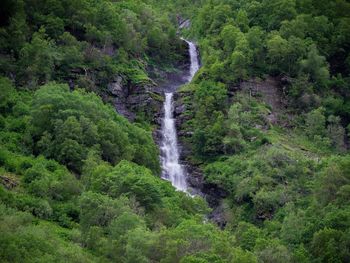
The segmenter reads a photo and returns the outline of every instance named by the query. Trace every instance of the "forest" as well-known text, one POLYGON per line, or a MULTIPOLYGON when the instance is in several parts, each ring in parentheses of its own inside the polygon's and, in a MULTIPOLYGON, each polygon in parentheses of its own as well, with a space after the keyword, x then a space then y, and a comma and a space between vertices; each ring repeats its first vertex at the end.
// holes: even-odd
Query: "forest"
POLYGON ((3 0, 0 4, 0 262, 103 262, 138 263, 350 263, 350 2, 346 0, 58 0, 3 0), (163 93, 158 91, 168 76, 181 73, 180 67, 188 66, 187 49, 182 37, 197 43, 201 67, 192 81, 178 89, 176 102, 183 110, 177 113, 179 142, 186 151, 183 160, 201 175, 203 195, 192 195, 175 189, 170 182, 161 178, 160 152, 155 134, 163 100, 163 93), (132 103, 123 97, 119 100, 133 115, 132 120, 119 113, 114 102, 120 95, 133 97, 132 103), (208 201, 206 191, 214 191, 215 205, 208 201), (191 26, 180 29, 179 22, 187 20, 191 26))

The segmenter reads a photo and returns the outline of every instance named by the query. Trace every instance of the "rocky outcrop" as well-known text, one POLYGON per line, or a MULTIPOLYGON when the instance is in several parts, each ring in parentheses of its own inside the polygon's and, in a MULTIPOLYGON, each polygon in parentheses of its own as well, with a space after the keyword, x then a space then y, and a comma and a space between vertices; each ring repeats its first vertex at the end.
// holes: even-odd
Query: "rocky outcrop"
MULTIPOLYGON (((190 66, 190 61, 186 43, 184 42, 182 58, 176 66, 177 72, 166 72, 162 71, 157 68, 148 68, 148 75, 158 83, 151 82, 142 84, 143 85, 132 86, 121 76, 116 76, 108 85, 108 99, 115 107, 117 112, 129 119, 131 121, 135 121, 139 115, 143 118, 156 125, 157 129, 153 131, 153 136, 158 146, 162 140, 161 127, 161 123, 164 112, 163 113, 164 92, 173 92, 180 86, 186 83, 190 66)), ((182 98, 190 94, 175 93, 174 98, 174 116, 176 119, 176 124, 178 131, 181 163, 185 166, 188 176, 188 183, 193 193, 203 195, 214 210, 208 217, 216 222, 221 226, 225 225, 224 217, 221 214, 221 200, 227 196, 226 192, 215 185, 205 183, 200 167, 192 164, 188 161, 192 153, 192 149, 185 139, 192 136, 192 132, 182 128, 183 126, 191 117, 186 114, 186 104, 183 103, 182 98)), ((184 21, 185 25, 188 22, 184 21)))
POLYGON ((287 104, 286 96, 285 92, 286 88, 285 80, 269 76, 265 79, 261 79, 255 78, 244 81, 239 84, 239 85, 231 87, 228 92, 229 97, 234 97, 235 92, 239 91, 243 91, 247 93, 251 96, 256 98, 264 102, 270 108, 270 112, 267 118, 267 122, 271 124, 277 124, 281 126, 288 126, 288 119, 293 117, 288 115, 287 108, 287 104), (283 116, 283 118, 280 117, 283 116))
MULTIPOLYGON (((189 61, 187 48, 187 44, 184 42, 178 50, 180 59, 173 66, 178 70, 174 72, 167 72, 155 66, 150 66, 147 71, 150 80, 137 85, 132 85, 128 79, 124 79, 122 76, 118 75, 108 84, 106 100, 113 104, 118 113, 122 115, 131 121, 135 121, 139 117, 147 121, 160 127, 163 110, 164 92, 183 84, 183 80, 182 77, 189 67, 189 61)), ((158 134, 156 130, 154 134, 158 134)))
POLYGON ((180 156, 182 164, 186 167, 188 184, 193 193, 201 195, 205 198, 209 206, 213 209, 211 213, 208 214, 208 219, 216 223, 223 228, 226 224, 225 214, 223 213, 222 202, 223 199, 228 196, 228 193, 223 189, 214 184, 207 183, 204 179, 203 173, 200 167, 200 165, 191 163, 191 157, 194 153, 188 140, 193 134, 192 130, 187 129, 188 121, 194 117, 187 113, 191 111, 192 103, 184 103, 184 99, 187 98, 193 97, 192 92, 180 92, 175 94, 174 99, 174 115, 176 118, 176 124, 178 133, 179 143, 181 147, 180 156))
POLYGON ((0 185, 3 185, 6 189, 10 190, 18 186, 19 182, 18 183, 18 179, 13 176, 9 175, 0 175, 0 185))
MULTIPOLYGON (((176 123, 180 146, 181 144, 181 154, 180 158, 182 162, 186 167, 188 172, 188 183, 191 188, 195 189, 199 189, 201 194, 205 197, 209 205, 213 210, 208 216, 209 219, 217 223, 220 227, 224 227, 226 224, 226 212, 222 201, 229 195, 225 190, 214 184, 207 183, 204 179, 202 171, 198 164, 192 164, 190 160, 193 153, 189 140, 193 133, 189 124, 192 118, 193 106, 191 98, 194 96, 193 92, 189 91, 176 93, 174 97, 175 105, 174 113, 176 118, 176 123)), ((252 79, 239 83, 238 85, 232 86, 228 89, 228 93, 229 101, 232 101, 236 93, 239 91, 247 92, 251 96, 263 101, 268 105, 271 110, 267 118, 266 123, 275 124, 281 124, 281 120, 278 115, 286 110, 286 102, 284 98, 284 89, 282 83, 279 79, 269 77, 264 80, 256 79, 252 79)))
POLYGON ((151 82, 142 84, 137 86, 132 86, 128 83, 120 76, 116 76, 113 81, 108 84, 108 89, 109 101, 111 101, 118 113, 129 119, 131 121, 135 121, 138 115, 143 118, 151 122, 157 122, 161 109, 163 101, 163 97, 161 89, 156 84, 151 82))
POLYGON ((177 18, 178 28, 178 32, 182 29, 189 29, 191 27, 191 23, 190 19, 184 18, 180 15, 178 13, 176 17, 177 18))

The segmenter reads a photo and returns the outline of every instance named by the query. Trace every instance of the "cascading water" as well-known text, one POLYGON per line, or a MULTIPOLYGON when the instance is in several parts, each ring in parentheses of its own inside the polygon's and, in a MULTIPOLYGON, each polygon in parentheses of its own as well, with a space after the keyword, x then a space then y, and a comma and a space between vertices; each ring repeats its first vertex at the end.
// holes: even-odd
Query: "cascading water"
MULTIPOLYGON (((173 115, 173 95, 174 91, 164 93, 165 94, 164 111, 164 115, 162 123, 162 136, 161 151, 162 173, 162 178, 169 180, 176 189, 182 191, 187 191, 186 173, 185 169, 179 162, 179 152, 177 140, 177 136, 174 116, 173 115)), ((190 82, 195 74, 199 68, 199 63, 197 50, 195 44, 189 41, 185 40, 188 45, 189 49, 190 61, 190 70, 189 75, 186 76, 186 82, 190 82)))
POLYGON ((195 44, 189 41, 185 40, 183 41, 186 41, 189 47, 190 61, 190 72, 188 80, 189 83, 191 81, 195 74, 199 69, 199 62, 197 49, 195 44))

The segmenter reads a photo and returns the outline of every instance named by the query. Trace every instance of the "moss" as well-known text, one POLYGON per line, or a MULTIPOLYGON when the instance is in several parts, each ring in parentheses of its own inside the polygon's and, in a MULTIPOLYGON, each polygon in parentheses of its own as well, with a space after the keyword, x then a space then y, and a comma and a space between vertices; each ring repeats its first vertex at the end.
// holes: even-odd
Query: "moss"
POLYGON ((158 94, 153 92, 149 92, 149 94, 152 98, 153 99, 159 102, 163 102, 162 103, 164 102, 164 97, 158 94))

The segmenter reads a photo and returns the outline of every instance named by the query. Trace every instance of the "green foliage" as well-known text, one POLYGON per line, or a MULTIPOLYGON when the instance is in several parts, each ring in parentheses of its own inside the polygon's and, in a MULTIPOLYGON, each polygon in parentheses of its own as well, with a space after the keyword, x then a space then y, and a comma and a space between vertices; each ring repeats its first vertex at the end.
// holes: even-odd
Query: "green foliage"
POLYGON ((223 123, 223 115, 219 108, 226 102, 226 86, 220 83, 215 84, 215 83, 203 81, 197 86, 195 93, 195 97, 196 119, 198 120, 195 124, 195 129, 193 138, 196 152, 199 156, 209 156, 222 151, 223 123))
POLYGON ((101 86, 106 87, 117 73, 121 75, 134 86, 149 81, 146 71, 146 66, 158 64, 161 69, 183 58, 179 54, 183 44, 176 36, 176 30, 167 14, 155 9, 155 6, 148 5, 146 0, 137 2, 132 0, 118 2, 106 0, 98 1, 84 0, 71 2, 67 1, 45 1, 17 0, 10 3, 12 12, 7 13, 6 22, 0 25, 1 52, 0 65, 0 71, 7 76, 12 76, 19 85, 36 89, 37 85, 41 85, 53 80, 79 83, 83 80, 90 82, 90 90, 100 91, 101 86), (136 67, 131 61, 137 61, 141 66, 136 67))
POLYGON ((35 152, 43 152, 47 158, 54 158, 74 171, 80 173, 88 152, 92 150, 97 150, 102 158, 112 164, 117 164, 121 159, 131 160, 150 168, 154 173, 159 173, 158 156, 158 151, 156 147, 153 143, 150 135, 143 130, 135 126, 130 124, 123 118, 114 113, 112 108, 104 104, 96 95, 78 90, 70 93, 68 86, 52 83, 40 88, 34 95, 33 104, 31 114, 32 135, 34 139, 34 145, 35 152))
POLYGON ((350 256, 349 252, 349 248, 343 247, 349 244, 349 239, 346 234, 336 230, 326 228, 314 234, 312 245, 312 251, 315 256, 316 254, 319 262, 345 262, 350 256))
POLYGON ((319 180, 320 184, 318 191, 318 200, 323 204, 327 204, 330 202, 337 200, 337 198, 343 195, 347 191, 344 191, 346 187, 349 183, 349 176, 348 172, 349 166, 349 157, 347 156, 343 158, 337 158, 331 159, 328 165, 322 172, 321 176, 319 180))
POLYGON ((51 223, 40 222, 27 213, 17 211, 7 208, 2 203, 0 207, 1 233, 0 258, 2 262, 46 262, 51 261, 62 262, 66 261, 75 262, 95 262, 97 259, 85 251, 77 244, 71 241, 72 232, 58 227, 51 223), (63 240, 62 236, 67 236, 63 240))
POLYGON ((21 70, 19 73, 24 77, 21 78, 28 82, 30 86, 34 87, 38 84, 44 83, 51 79, 57 57, 55 50, 55 46, 53 41, 47 39, 44 28, 39 28, 41 29, 33 34, 32 39, 30 43, 26 43, 20 52, 20 58, 18 62, 21 70))
POLYGON ((350 168, 345 129, 350 119, 349 84, 350 4, 343 0, 336 1, 252 0, 243 1, 229 0, 168 1, 140 0, 114 1, 4 0, 0 15, 0 262, 180 262, 185 263, 274 262, 349 262, 350 168), (184 62, 185 45, 177 36, 176 21, 181 17, 191 19, 192 27, 179 33, 195 38, 199 45, 202 67, 191 84, 182 89, 181 99, 185 106, 184 143, 194 153, 188 160, 200 165, 204 172, 204 187, 220 196, 225 196, 212 216, 224 221, 226 229, 221 230, 206 218, 209 210, 203 198, 175 191, 171 184, 159 178, 159 154, 150 132, 130 123, 101 101, 93 92, 106 98, 108 84, 120 75, 124 89, 136 95, 139 89, 154 84, 150 77, 184 62), (254 90, 269 74, 281 82, 277 92, 254 90), (288 103, 266 103, 264 92, 274 101, 277 93, 288 103))
POLYGON ((326 131, 325 130, 326 119, 324 115, 324 109, 320 108, 314 110, 307 114, 305 122, 306 126, 306 134, 312 138, 315 136, 325 136, 326 131))
POLYGON ((307 74, 309 74, 310 79, 321 87, 326 85, 326 82, 329 78, 329 73, 328 68, 326 64, 326 59, 318 54, 317 48, 313 45, 312 45, 306 59, 301 61, 301 67, 303 71, 307 74))
POLYGON ((159 191, 163 188, 168 185, 154 177, 150 171, 143 167, 141 167, 123 160, 109 172, 105 175, 92 182, 92 189, 97 192, 103 192, 112 197, 117 197, 123 194, 130 197, 135 197, 138 202, 147 209, 152 209, 159 205, 160 205, 162 193, 159 191))
POLYGON ((3 117, 7 114, 10 113, 13 107, 15 106, 17 97, 17 93, 15 89, 12 85, 9 79, 5 78, 1 78, 0 81, 0 87, 1 91, 0 96, 0 102, 1 100, 0 109, 1 114, 3 117))
POLYGON ((328 118, 327 123, 328 121, 327 130, 327 134, 331 141, 333 147, 340 152, 345 152, 346 148, 344 142, 345 134, 345 130, 341 124, 340 123, 340 117, 332 115, 331 114, 328 118))

